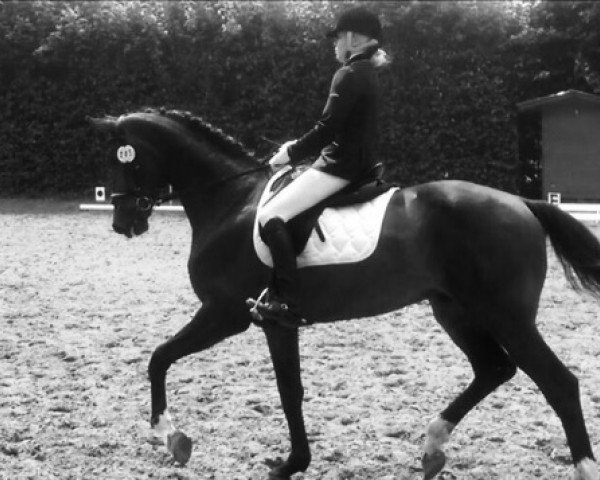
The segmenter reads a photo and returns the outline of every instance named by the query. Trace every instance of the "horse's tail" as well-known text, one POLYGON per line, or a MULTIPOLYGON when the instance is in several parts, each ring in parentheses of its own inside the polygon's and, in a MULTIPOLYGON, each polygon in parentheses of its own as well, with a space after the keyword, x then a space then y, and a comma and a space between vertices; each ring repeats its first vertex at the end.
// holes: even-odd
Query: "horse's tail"
POLYGON ((577 291, 583 287, 600 299, 600 242, 592 232, 582 223, 556 206, 542 201, 524 200, 528 207, 540 222, 547 234, 569 282, 577 291))

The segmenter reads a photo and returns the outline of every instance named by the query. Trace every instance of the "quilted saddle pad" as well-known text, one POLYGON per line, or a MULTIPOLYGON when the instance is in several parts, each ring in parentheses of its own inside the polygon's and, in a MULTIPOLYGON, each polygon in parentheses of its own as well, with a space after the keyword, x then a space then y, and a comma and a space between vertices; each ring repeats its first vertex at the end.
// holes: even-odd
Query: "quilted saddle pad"
MULTIPOLYGON (((380 236, 382 223, 387 207, 392 196, 399 188, 395 187, 367 202, 342 207, 330 208, 325 208, 319 219, 319 225, 324 235, 324 242, 313 228, 305 248, 297 257, 298 268, 313 266, 317 266, 358 262, 367 258, 374 252, 380 236)), ((257 221, 255 218, 253 233, 254 246, 258 257, 265 265, 272 267, 273 263, 269 248, 260 238, 257 221)), ((259 202, 258 212, 271 196, 271 185, 288 170, 282 168, 268 183, 259 202)))

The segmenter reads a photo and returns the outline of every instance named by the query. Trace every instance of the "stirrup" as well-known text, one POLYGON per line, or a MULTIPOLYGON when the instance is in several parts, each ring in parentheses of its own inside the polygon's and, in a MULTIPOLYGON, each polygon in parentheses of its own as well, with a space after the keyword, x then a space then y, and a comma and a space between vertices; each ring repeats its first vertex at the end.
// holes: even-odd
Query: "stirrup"
POLYGON ((272 321, 277 323, 282 326, 289 328, 297 328, 302 326, 306 326, 310 324, 307 319, 302 317, 293 311, 286 302, 282 302, 275 298, 270 298, 269 290, 267 287, 259 296, 256 300, 250 298, 246 300, 246 304, 251 307, 250 312, 253 319, 258 322, 272 321))
POLYGON ((266 303, 260 303, 257 305, 257 309, 260 315, 267 320, 275 322, 284 327, 293 329, 309 325, 308 320, 298 314, 285 302, 280 301, 276 299, 271 299, 266 303))

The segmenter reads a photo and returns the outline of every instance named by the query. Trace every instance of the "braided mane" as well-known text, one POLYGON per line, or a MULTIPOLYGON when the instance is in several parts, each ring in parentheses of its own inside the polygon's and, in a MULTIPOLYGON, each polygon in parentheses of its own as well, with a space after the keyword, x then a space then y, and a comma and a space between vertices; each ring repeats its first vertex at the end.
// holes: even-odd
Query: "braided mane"
POLYGON ((188 111, 174 110, 167 110, 163 108, 158 109, 154 108, 146 108, 143 113, 150 113, 163 116, 176 121, 186 127, 193 133, 199 134, 221 149, 225 153, 235 156, 241 156, 247 158, 254 158, 254 153, 246 148, 243 144, 227 134, 220 129, 209 123, 200 117, 195 115, 188 111))

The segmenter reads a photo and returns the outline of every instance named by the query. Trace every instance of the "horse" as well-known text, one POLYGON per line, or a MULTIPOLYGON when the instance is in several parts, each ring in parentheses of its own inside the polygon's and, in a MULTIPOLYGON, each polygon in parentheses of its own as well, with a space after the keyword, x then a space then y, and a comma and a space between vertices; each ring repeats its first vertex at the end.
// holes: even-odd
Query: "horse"
MULTIPOLYGON (((297 308, 315 324, 364 317, 374 317, 428 299, 436 320, 469 360, 473 370, 473 381, 427 426, 422 458, 423 479, 433 479, 445 465, 444 445, 463 417, 496 388, 511 379, 519 368, 532 379, 562 422, 573 462, 575 480, 600 480, 581 407, 578 380, 546 344, 536 325, 537 310, 547 268, 547 241, 548 237, 572 287, 600 296, 600 243, 585 225, 553 205, 462 180, 440 180, 400 189, 393 194, 386 209, 377 246, 369 258, 356 262, 299 269, 297 308)), ((193 230, 188 266, 190 281, 202 305, 188 324, 152 352, 148 367, 151 390, 151 427, 162 436, 174 458, 185 465, 191 454, 191 439, 175 428, 167 410, 165 383, 168 368, 180 358, 206 349, 227 338, 246 331, 253 322, 245 301, 267 286, 271 269, 258 259, 251 236, 260 195, 273 172, 239 142, 197 116, 180 110, 148 109, 124 114, 90 119, 95 126, 110 133, 111 141, 120 146, 119 161, 111 151, 114 214, 113 231, 131 238, 147 231, 153 206, 177 194, 193 230), (175 194, 163 193, 169 184, 175 194)), ((302 411, 303 393, 297 329, 266 322, 261 325, 267 341, 291 443, 290 455, 268 471, 269 480, 290 480, 294 473, 306 471, 312 459, 302 411)))

